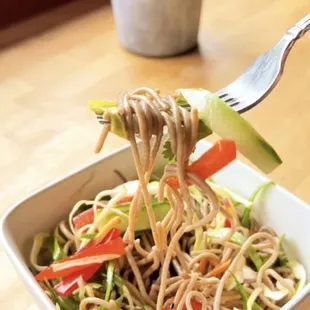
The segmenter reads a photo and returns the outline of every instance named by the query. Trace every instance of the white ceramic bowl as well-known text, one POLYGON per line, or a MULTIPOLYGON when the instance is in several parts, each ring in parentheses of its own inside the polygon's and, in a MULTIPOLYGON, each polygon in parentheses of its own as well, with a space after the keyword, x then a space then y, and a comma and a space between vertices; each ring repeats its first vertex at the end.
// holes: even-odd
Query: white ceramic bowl
MULTIPOLYGON (((10 259, 30 292, 33 296, 38 306, 42 309, 52 310, 54 307, 37 283, 27 267, 30 248, 33 236, 38 232, 49 231, 62 219, 67 217, 74 203, 82 199, 92 199, 99 191, 113 187, 119 184, 120 180, 112 170, 116 168, 120 171, 129 179, 136 178, 135 168, 132 162, 130 149, 126 147, 44 188, 18 203, 7 212, 1 223, 1 238, 10 259)), ((254 208, 256 217, 265 225, 273 227, 279 235, 285 234, 288 242, 287 246, 289 254, 301 262, 306 268, 308 279, 310 279, 310 244, 309 240, 310 232, 310 208, 303 202, 279 186, 275 186, 269 191, 264 204, 254 208)), ((224 185, 242 196, 247 197, 261 184, 267 181, 267 178, 245 165, 238 160, 227 167, 214 176, 214 180, 219 184, 224 185)), ((287 310, 291 309, 302 310, 310 309, 310 285, 307 285, 299 294, 282 309, 287 310)), ((199 142, 194 156, 198 156, 211 146, 206 142, 199 142)), ((156 167, 160 168, 164 163, 159 160, 156 167)))

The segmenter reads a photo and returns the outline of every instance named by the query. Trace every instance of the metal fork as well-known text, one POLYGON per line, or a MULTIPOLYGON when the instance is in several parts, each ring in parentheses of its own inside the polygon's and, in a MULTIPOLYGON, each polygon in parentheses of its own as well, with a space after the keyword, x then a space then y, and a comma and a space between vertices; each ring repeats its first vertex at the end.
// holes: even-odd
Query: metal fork
MULTIPOLYGON (((237 112, 242 113, 252 108, 262 101, 272 90, 278 82, 283 72, 285 62, 288 55, 295 42, 305 34, 310 28, 310 14, 308 14, 295 25, 287 30, 285 34, 275 46, 267 52, 258 58, 246 69, 244 73, 233 82, 224 88, 215 93, 237 112)), ((97 114, 97 120, 102 124, 106 123, 101 114, 97 114)))
POLYGON ((288 55, 295 42, 305 34, 310 28, 310 14, 308 14, 294 26, 288 29, 286 33, 276 45, 266 53, 262 55, 258 58, 245 70, 243 74, 230 84, 216 93, 221 99, 234 108, 235 111, 242 113, 252 108, 263 100, 272 90, 276 86, 283 72, 285 62, 288 55))

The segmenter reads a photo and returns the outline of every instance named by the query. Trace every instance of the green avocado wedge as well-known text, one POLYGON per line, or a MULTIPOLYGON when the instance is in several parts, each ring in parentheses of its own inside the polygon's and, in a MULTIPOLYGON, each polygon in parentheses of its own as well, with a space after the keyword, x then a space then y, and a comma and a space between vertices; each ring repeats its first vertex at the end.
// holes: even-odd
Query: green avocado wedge
POLYGON ((269 143, 241 116, 223 101, 214 94, 204 89, 179 89, 178 91, 184 98, 192 108, 197 108, 199 115, 199 119, 203 121, 211 130, 222 138, 234 140, 238 151, 246 157, 261 170, 265 173, 269 173, 279 166, 282 162, 279 156, 269 143))
POLYGON ((111 127, 110 131, 114 134, 122 138, 127 139, 127 131, 125 127, 125 125, 122 118, 117 111, 117 103, 112 101, 96 99, 93 100, 91 100, 88 104, 88 108, 97 114, 105 115, 105 118, 108 119, 111 123, 111 127))

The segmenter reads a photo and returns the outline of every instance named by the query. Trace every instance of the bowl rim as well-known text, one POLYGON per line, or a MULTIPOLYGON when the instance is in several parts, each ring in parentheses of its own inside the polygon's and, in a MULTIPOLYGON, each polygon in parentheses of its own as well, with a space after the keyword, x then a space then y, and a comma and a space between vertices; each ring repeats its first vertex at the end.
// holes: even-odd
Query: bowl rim
MULTIPOLYGON (((7 209, 1 217, 0 222, 0 240, 6 253, 8 258, 11 262, 20 278, 24 283, 26 290, 32 295, 34 302, 36 297, 44 307, 49 310, 54 310, 54 305, 43 291, 28 268, 22 256, 18 254, 19 250, 11 239, 10 232, 7 227, 8 221, 11 214, 25 202, 42 193, 56 186, 61 182, 69 179, 73 176, 79 173, 97 165, 106 160, 112 158, 116 155, 123 152, 129 151, 131 145, 126 145, 116 149, 109 153, 93 160, 92 161, 61 176, 39 188, 32 191, 7 209)), ((308 283, 301 291, 296 294, 293 299, 288 302, 281 310, 291 310, 310 295, 310 283, 308 283)), ((236 164, 262 180, 266 181, 268 178, 262 173, 257 171, 239 159, 236 159, 236 164)), ((305 207, 310 211, 309 206, 301 199, 280 185, 276 184, 279 189, 289 195, 298 203, 305 207)), ((202 140, 197 143, 204 145, 205 147, 209 147, 213 144, 205 140, 202 140)))

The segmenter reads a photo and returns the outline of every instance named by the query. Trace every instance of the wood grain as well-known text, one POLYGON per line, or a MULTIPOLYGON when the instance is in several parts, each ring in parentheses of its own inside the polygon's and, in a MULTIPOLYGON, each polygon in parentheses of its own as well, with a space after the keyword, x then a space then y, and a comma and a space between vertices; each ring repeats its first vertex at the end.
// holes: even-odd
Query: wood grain
MULTIPOLYGON (((309 12, 309 0, 292 1, 288 0, 234 0, 207 0, 202 15, 202 28, 200 34, 200 50, 174 58, 156 59, 142 58, 127 52, 119 46, 110 7, 105 6, 57 25, 54 20, 63 20, 82 8, 80 2, 44 15, 8 30, 0 32, 0 42, 9 42, 12 36, 20 36, 30 28, 38 29, 45 24, 54 24, 42 33, 0 50, 0 216, 10 206, 30 192, 98 158, 93 151, 100 127, 85 106, 90 98, 115 98, 122 90, 130 90, 143 85, 159 88, 164 92, 170 92, 179 87, 204 87, 214 91, 221 88, 238 76, 256 57, 271 47, 283 34, 287 28, 309 12)), ((289 56, 284 75, 279 84, 269 97, 257 107, 244 115, 274 146, 283 158, 284 164, 269 177, 310 203, 310 143, 310 102, 309 98, 310 76, 310 33, 297 43, 289 56)), ((1 247, 0 252, 1 271, 0 284, 0 309, 18 310, 22 309, 35 310, 34 302, 21 283, 1 247)), ((109 136, 101 157, 122 145, 125 141, 109 136)), ((90 7, 100 0, 89 0, 90 7)))

